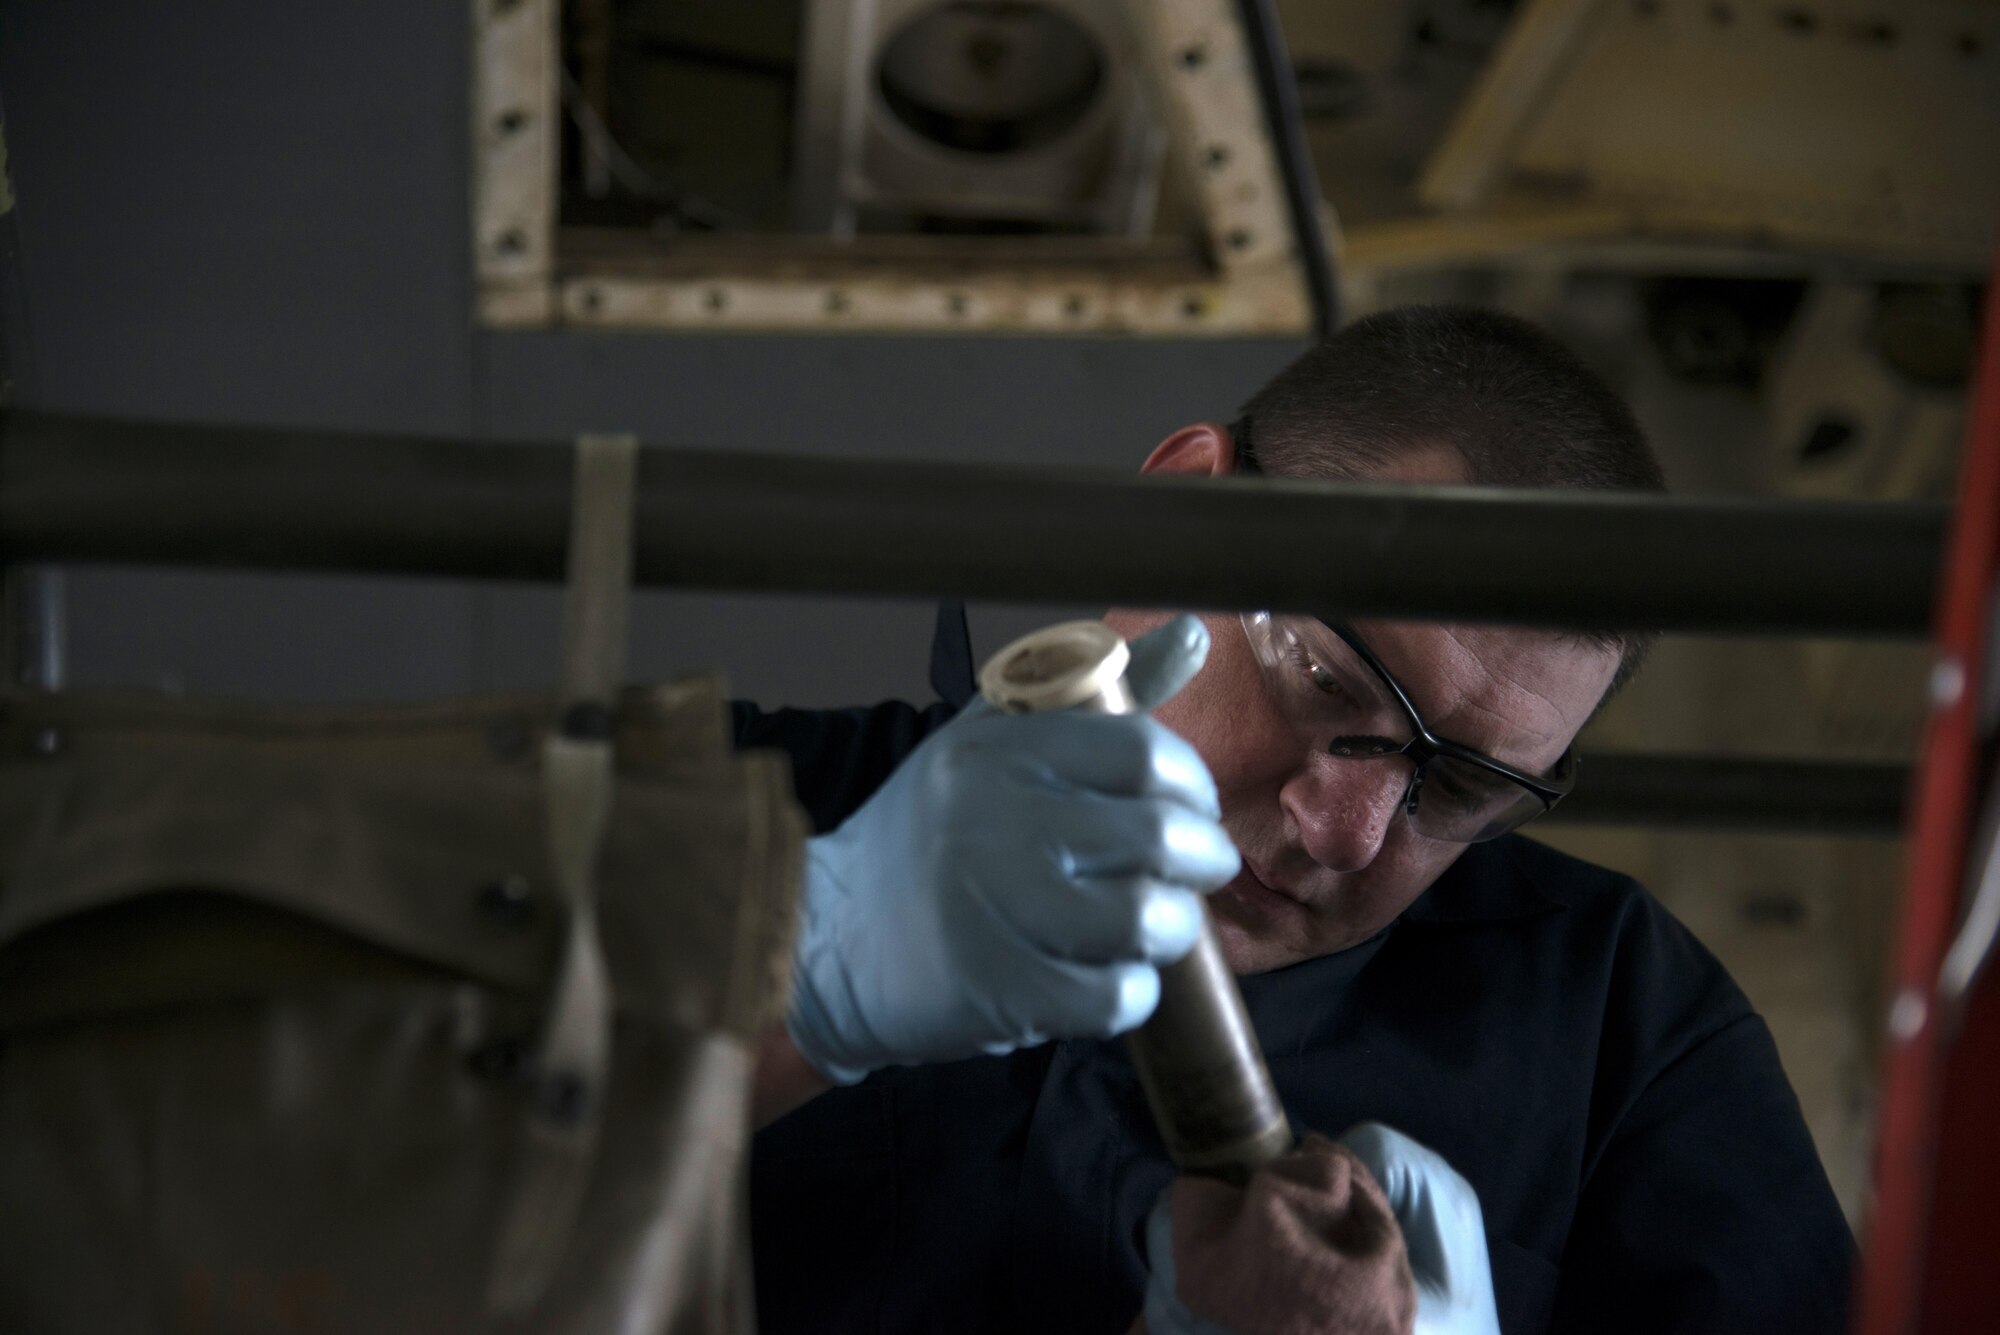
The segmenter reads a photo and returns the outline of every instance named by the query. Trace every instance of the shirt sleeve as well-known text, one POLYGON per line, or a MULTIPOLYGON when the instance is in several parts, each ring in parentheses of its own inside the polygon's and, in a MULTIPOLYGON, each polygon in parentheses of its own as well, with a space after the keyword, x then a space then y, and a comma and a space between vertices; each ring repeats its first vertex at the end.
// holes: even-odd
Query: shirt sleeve
POLYGON ((1633 1036, 1604 1054, 1594 1119, 1599 1125, 1564 1257, 1553 1330, 1560 1332, 1783 1332, 1836 1335, 1844 1330, 1854 1246, 1766 1027, 1708 951, 1655 903, 1620 935, 1622 985, 1613 991, 1605 1032, 1633 1036))
POLYGON ((873 794, 912 750, 956 713, 952 706, 940 702, 921 709, 902 702, 888 702, 871 707, 821 711, 786 708, 767 712, 741 700, 731 705, 735 741, 738 749, 780 749, 790 756, 795 795, 811 820, 816 834, 833 830, 873 794))

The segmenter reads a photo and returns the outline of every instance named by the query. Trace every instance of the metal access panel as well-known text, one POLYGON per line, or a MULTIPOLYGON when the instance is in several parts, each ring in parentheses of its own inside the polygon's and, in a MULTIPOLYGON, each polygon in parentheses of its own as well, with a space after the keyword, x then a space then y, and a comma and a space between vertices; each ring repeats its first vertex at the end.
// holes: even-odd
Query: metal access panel
POLYGON ((623 12, 598 0, 472 0, 473 245, 477 315, 486 326, 812 331, 995 331, 1059 334, 1300 336, 1325 321, 1329 286, 1301 253, 1324 257, 1320 218, 1304 207, 1274 137, 1269 65, 1276 37, 1265 0, 804 0, 797 53, 789 228, 716 226, 705 232, 581 225, 564 214, 564 158, 589 145, 597 185, 636 167, 590 100, 602 76, 564 71, 583 31, 601 52, 606 24, 623 12))
POLYGON ((986 219, 1142 239, 1151 235, 1162 186, 1166 137, 1145 65, 1145 50, 1121 0, 1073 0, 1069 4, 982 10, 924 0, 838 0, 806 8, 805 64, 799 100, 794 208, 799 230, 852 237, 873 213, 894 223, 912 215, 940 219, 986 219))
POLYGON ((1424 203, 1450 212, 1607 212, 1632 230, 1983 270, 2000 205, 1994 146, 2000 143, 2000 6, 1980 0, 1529 0, 1426 166, 1419 190, 1424 203))

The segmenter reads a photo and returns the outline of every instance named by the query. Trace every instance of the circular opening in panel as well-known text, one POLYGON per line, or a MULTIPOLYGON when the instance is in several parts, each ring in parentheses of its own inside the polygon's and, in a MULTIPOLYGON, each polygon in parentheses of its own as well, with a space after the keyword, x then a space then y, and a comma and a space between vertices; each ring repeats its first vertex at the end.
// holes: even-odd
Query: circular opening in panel
POLYGON ((925 11, 902 26, 883 48, 877 64, 877 84, 888 109, 911 131, 939 146, 973 153, 1002 154, 1030 149, 1059 139, 1081 123, 1103 92, 1108 59, 1096 37, 1072 19, 1045 6, 1020 0, 958 0, 925 11))

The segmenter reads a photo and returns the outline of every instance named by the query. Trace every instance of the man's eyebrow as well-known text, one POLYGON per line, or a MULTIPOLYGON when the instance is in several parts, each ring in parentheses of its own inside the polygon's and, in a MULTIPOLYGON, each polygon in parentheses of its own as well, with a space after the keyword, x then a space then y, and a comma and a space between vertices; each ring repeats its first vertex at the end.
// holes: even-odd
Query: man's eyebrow
MULTIPOLYGON (((1511 759, 1504 753, 1501 745, 1475 746, 1458 738, 1439 734, 1442 738, 1466 747, 1482 756, 1525 774, 1544 779, 1550 778, 1563 761, 1560 754, 1550 764, 1543 766, 1528 763, 1524 760, 1511 759)), ((1518 739, 1511 733, 1502 741, 1506 750, 1514 750, 1532 744, 1526 739, 1518 739)), ((1512 726, 1512 720, 1494 710, 1481 707, 1481 711, 1512 726)))
MULTIPOLYGON (((1439 739, 1472 751, 1484 758, 1539 779, 1550 780, 1561 766, 1573 743, 1565 745, 1562 752, 1547 766, 1534 766, 1508 759, 1495 747, 1474 745, 1457 737, 1437 732, 1439 739)), ((1370 645, 1368 652, 1374 656, 1381 671, 1392 680, 1427 727, 1433 727, 1432 716, 1412 694, 1404 676, 1382 658, 1380 652, 1370 645)), ((1312 619, 1339 639, 1339 634, 1321 618, 1312 619)), ((1483 712, 1505 720, 1497 711, 1486 708, 1483 712)))

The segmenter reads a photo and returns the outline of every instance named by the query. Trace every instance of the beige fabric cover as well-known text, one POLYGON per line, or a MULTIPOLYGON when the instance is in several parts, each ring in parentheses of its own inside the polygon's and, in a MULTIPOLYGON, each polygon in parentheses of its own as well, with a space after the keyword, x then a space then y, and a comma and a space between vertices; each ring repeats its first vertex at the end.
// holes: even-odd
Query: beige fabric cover
POLYGON ((782 1010, 803 828, 782 758, 731 752, 719 686, 703 681, 624 692, 616 712, 617 785, 596 889, 616 1006, 610 1083, 582 1214, 548 1292, 524 1314, 495 1316, 486 1291, 529 1087, 520 1070, 541 1024, 564 918, 551 892, 540 756, 553 701, 531 696, 425 707, 309 710, 87 697, 0 696, 0 1331, 126 1335, 208 1332, 747 1331, 751 1327, 742 1185, 753 1037, 782 1010))

